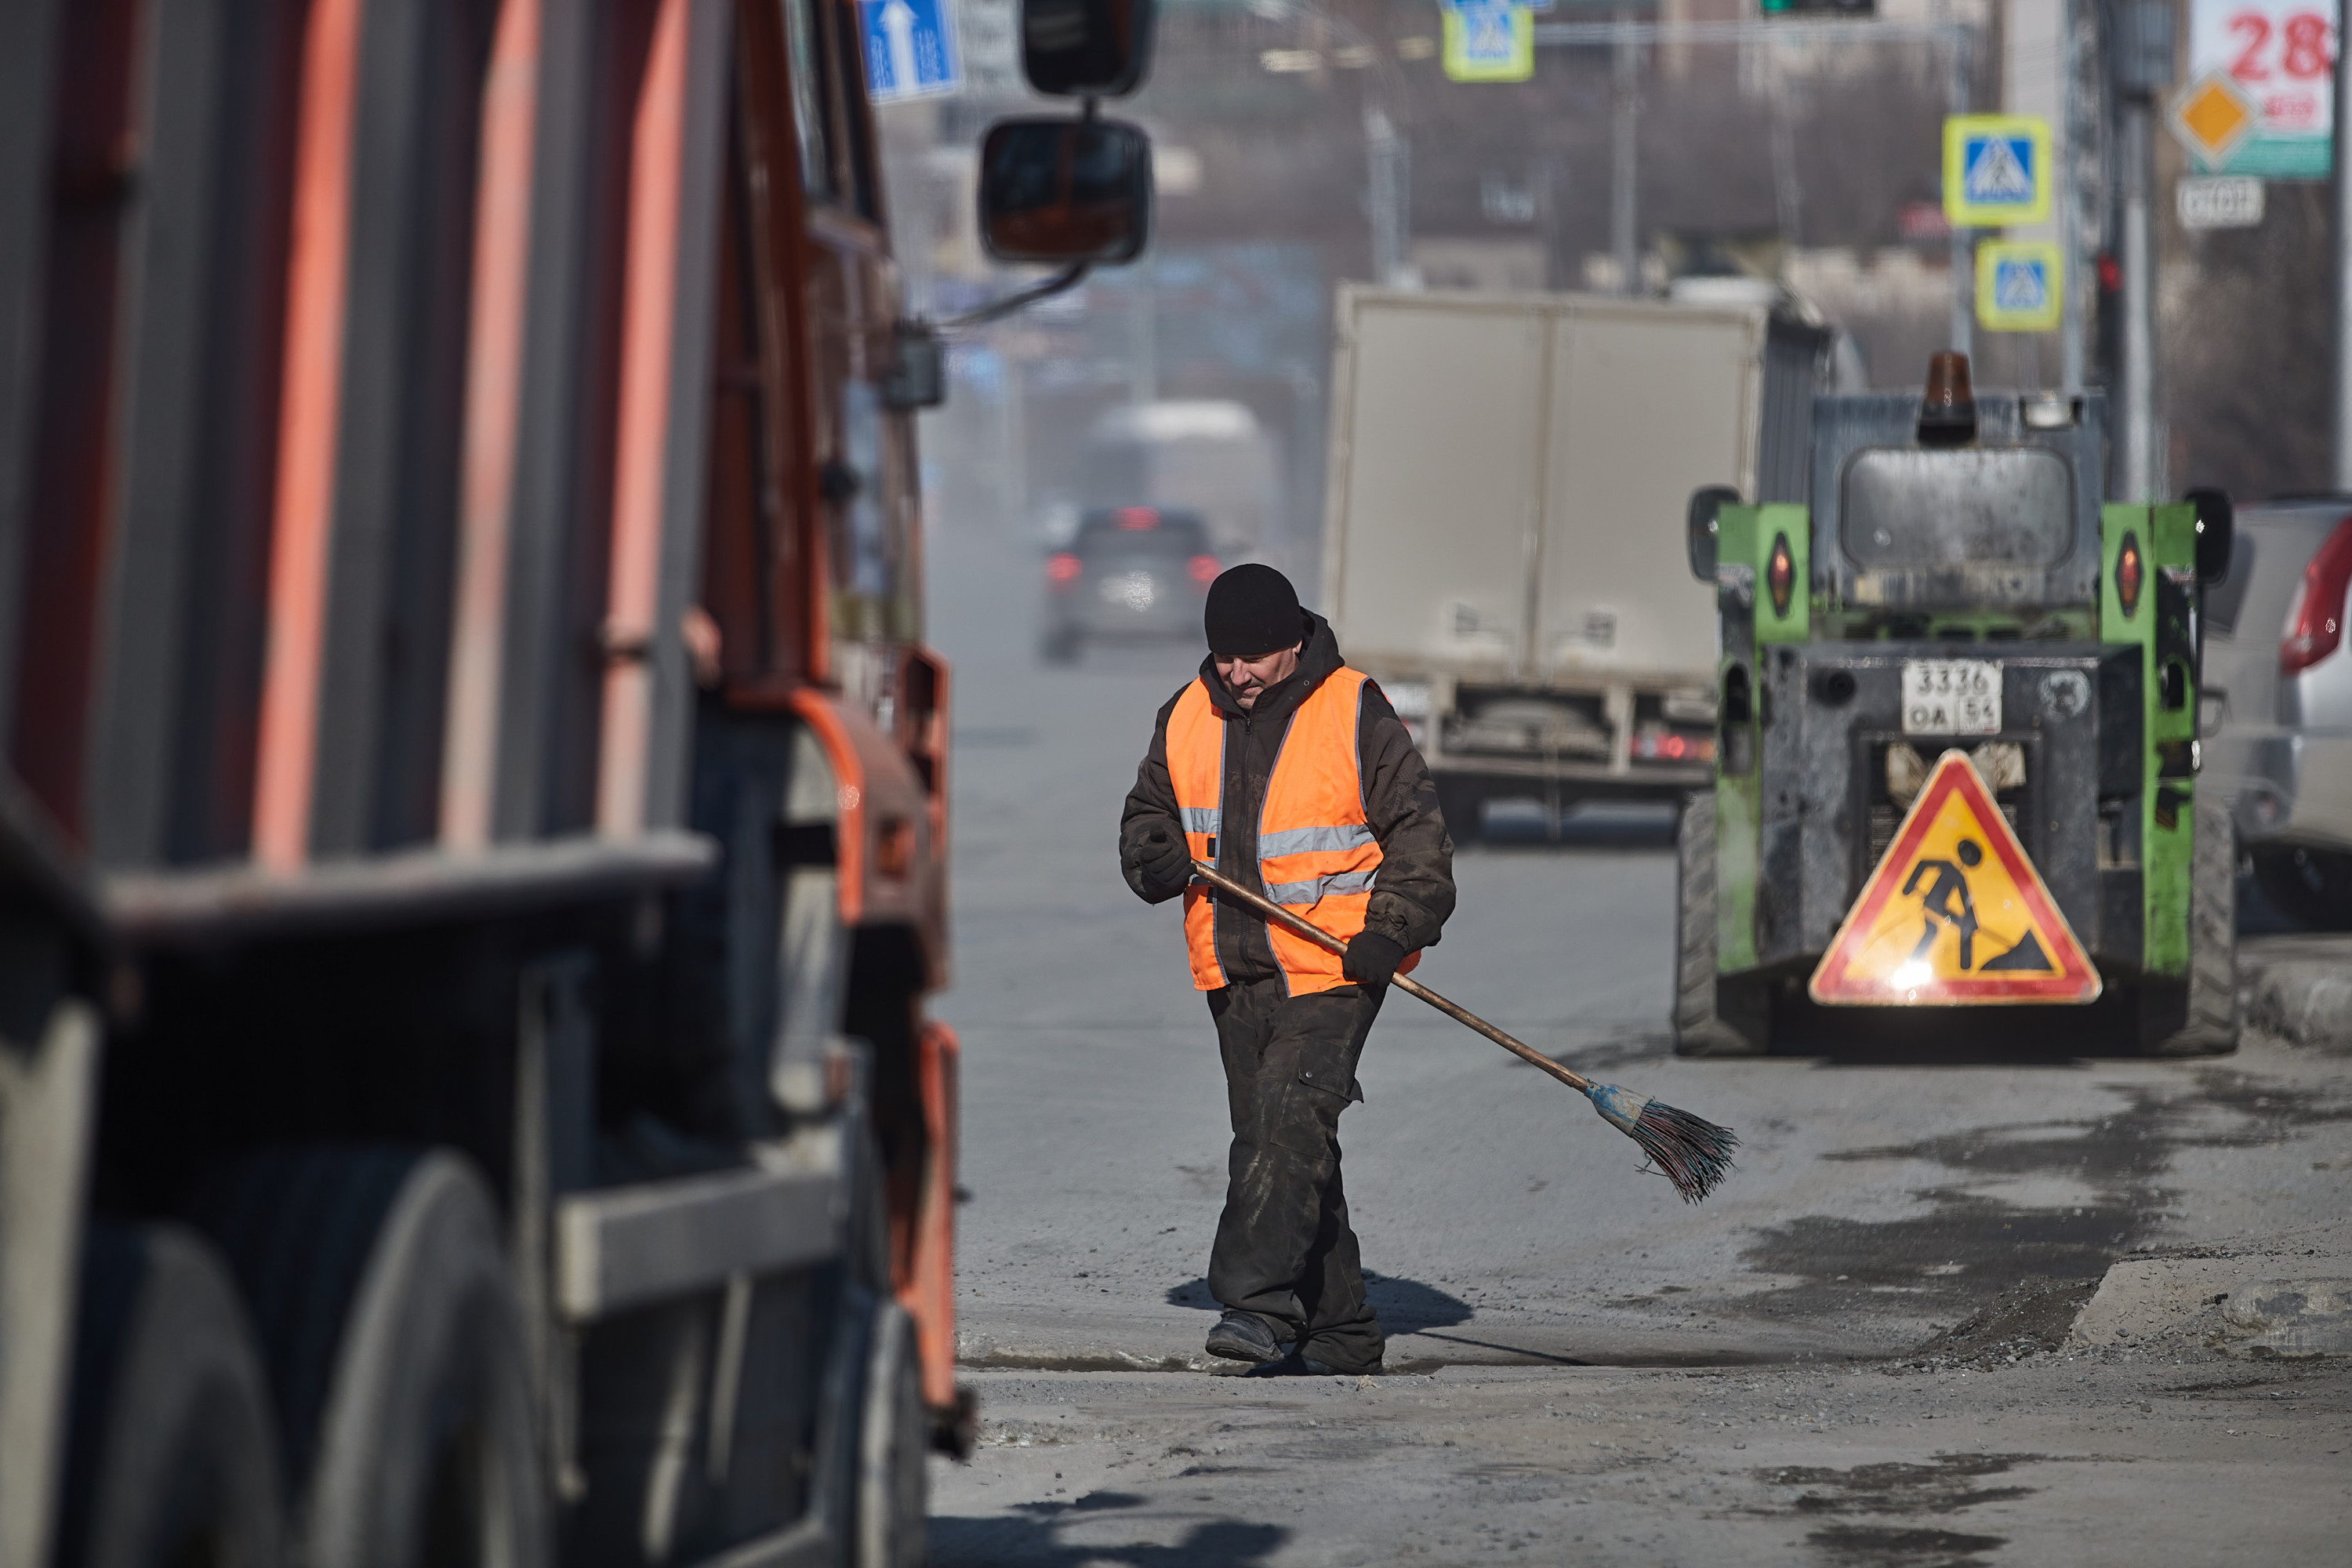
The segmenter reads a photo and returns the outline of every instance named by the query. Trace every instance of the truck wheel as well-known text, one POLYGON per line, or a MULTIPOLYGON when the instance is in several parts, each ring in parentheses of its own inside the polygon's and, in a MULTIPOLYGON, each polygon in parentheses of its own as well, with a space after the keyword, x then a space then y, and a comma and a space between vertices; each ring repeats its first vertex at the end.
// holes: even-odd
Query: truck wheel
POLYGON ((1769 999, 1759 993, 1748 996, 1747 987, 1727 988, 1717 980, 1717 898, 1716 848, 1716 801, 1711 791, 1688 796, 1682 812, 1677 835, 1677 962, 1674 1024, 1677 1056, 1716 1058, 1764 1055, 1769 1045, 1769 999))
POLYGON ((543 1461, 518 1311, 488 1189, 468 1162, 449 1151, 330 1146, 249 1156, 207 1184, 198 1210, 232 1259, 261 1324, 303 1503, 299 1559, 310 1568, 404 1568, 417 1563, 538 1566, 550 1560, 543 1461))
POLYGON ((898 1303, 887 1300, 878 1309, 870 1341, 859 1434, 856 1504, 857 1568, 919 1568, 927 1560, 929 1420, 923 1405, 914 1321, 898 1303))
POLYGON ((235 1286, 209 1244, 185 1227, 160 1226, 93 1227, 85 1239, 58 1561, 62 1568, 172 1568, 189 1563, 214 1568, 277 1568, 282 1560, 282 1521, 277 1446, 260 1361, 235 1286))
POLYGON ((2242 1028, 2236 968, 2236 847, 2233 821, 2222 806, 2200 802, 2194 811, 2189 923, 2190 964, 2183 1026, 2156 1041, 2150 1053, 2160 1058, 2226 1054, 2236 1050, 2242 1028))

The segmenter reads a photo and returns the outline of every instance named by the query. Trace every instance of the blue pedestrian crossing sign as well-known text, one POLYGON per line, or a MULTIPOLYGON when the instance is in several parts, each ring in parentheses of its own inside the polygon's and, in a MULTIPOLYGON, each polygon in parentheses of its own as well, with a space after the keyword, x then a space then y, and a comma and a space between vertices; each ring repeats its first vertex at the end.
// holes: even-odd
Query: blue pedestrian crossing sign
POLYGON ((2054 330, 2060 325, 2063 283, 2063 261, 2059 246, 2043 242, 1989 241, 1977 247, 1977 314, 1979 324, 1990 331, 2040 331, 2054 330))
POLYGON ((1447 79, 1459 82, 1513 82, 1528 80, 1534 74, 1534 12, 1530 6, 1509 0, 1444 0, 1441 5, 1442 68, 1447 79))
POLYGON ((877 104, 951 94, 961 89, 962 73, 947 0, 860 0, 859 7, 870 99, 877 104))
POLYGON ((2047 122, 2039 117, 2009 115, 1961 115, 1947 117, 1944 123, 1944 207, 1947 217, 1956 226, 1988 227, 2041 223, 2049 217, 2051 207, 2051 140, 2047 122))

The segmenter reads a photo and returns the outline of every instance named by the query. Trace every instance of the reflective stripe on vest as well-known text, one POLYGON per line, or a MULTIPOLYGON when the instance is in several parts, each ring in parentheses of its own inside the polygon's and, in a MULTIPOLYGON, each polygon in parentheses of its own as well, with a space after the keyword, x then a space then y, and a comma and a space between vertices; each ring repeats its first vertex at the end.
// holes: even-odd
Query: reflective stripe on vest
MULTIPOLYGON (((1286 727, 1259 816, 1257 847, 1260 878, 1268 896, 1343 941, 1361 931, 1382 856, 1364 811, 1358 742, 1361 691, 1366 677, 1344 668, 1326 679, 1298 705, 1286 727)), ((1221 826, 1224 746, 1229 721, 1221 718, 1204 683, 1197 679, 1180 698, 1169 719, 1167 761, 1192 854, 1198 858, 1215 858, 1212 840, 1221 826)), ((1266 927, 1272 949, 1293 996, 1345 985, 1339 956, 1275 926, 1266 927)), ((1195 986, 1205 991, 1226 984, 1215 946, 1216 905, 1206 889, 1195 886, 1185 892, 1185 928, 1195 986)), ((1407 971, 1418 961, 1416 952, 1399 968, 1407 971)))

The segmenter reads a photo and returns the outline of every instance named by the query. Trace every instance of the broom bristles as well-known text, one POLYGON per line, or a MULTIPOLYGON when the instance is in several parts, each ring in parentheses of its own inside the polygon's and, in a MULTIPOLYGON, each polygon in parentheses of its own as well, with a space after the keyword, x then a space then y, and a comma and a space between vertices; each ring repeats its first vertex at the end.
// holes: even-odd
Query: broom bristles
POLYGON ((1602 1116, 1637 1142, 1652 1163, 1668 1178, 1686 1203, 1696 1204, 1721 1184, 1733 1167, 1731 1153, 1739 1145, 1734 1131, 1664 1103, 1638 1096, 1613 1086, 1595 1085, 1588 1095, 1602 1116))
POLYGON ((1734 1167, 1730 1155, 1739 1143, 1732 1131, 1654 1100, 1643 1109, 1632 1135, 1654 1163, 1667 1175, 1686 1203, 1696 1204, 1721 1184, 1734 1167))

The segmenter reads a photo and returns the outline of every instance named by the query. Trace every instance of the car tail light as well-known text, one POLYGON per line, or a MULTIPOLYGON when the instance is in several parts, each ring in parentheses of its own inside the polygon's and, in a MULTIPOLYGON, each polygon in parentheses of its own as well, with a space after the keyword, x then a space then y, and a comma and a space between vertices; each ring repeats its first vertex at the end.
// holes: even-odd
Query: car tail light
POLYGON ((2352 516, 2340 521, 2307 563, 2286 615, 2280 649, 2280 668, 2283 674, 2294 674, 2310 667, 2336 651, 2342 642, 2347 588, 2352 586, 2352 516))
POLYGON ((1046 564, 1046 574, 1051 584, 1057 589, 1066 589, 1072 585, 1081 574, 1082 568, 1079 558, 1073 552, 1058 552, 1049 556, 1046 564))
POLYGON ((1716 743, 1712 734, 1650 731, 1637 733, 1632 740, 1632 754, 1636 760, 1688 763, 1710 763, 1715 759, 1716 743))
POLYGON ((1201 553, 1191 558, 1189 564, 1189 574, 1195 583, 1205 585, 1213 582, 1219 573, 1218 562, 1212 556, 1201 553))
POLYGON ((1140 507, 1118 509, 1115 514, 1118 527, 1123 531, 1138 531, 1153 530, 1159 525, 1160 515, 1156 509, 1140 507))

